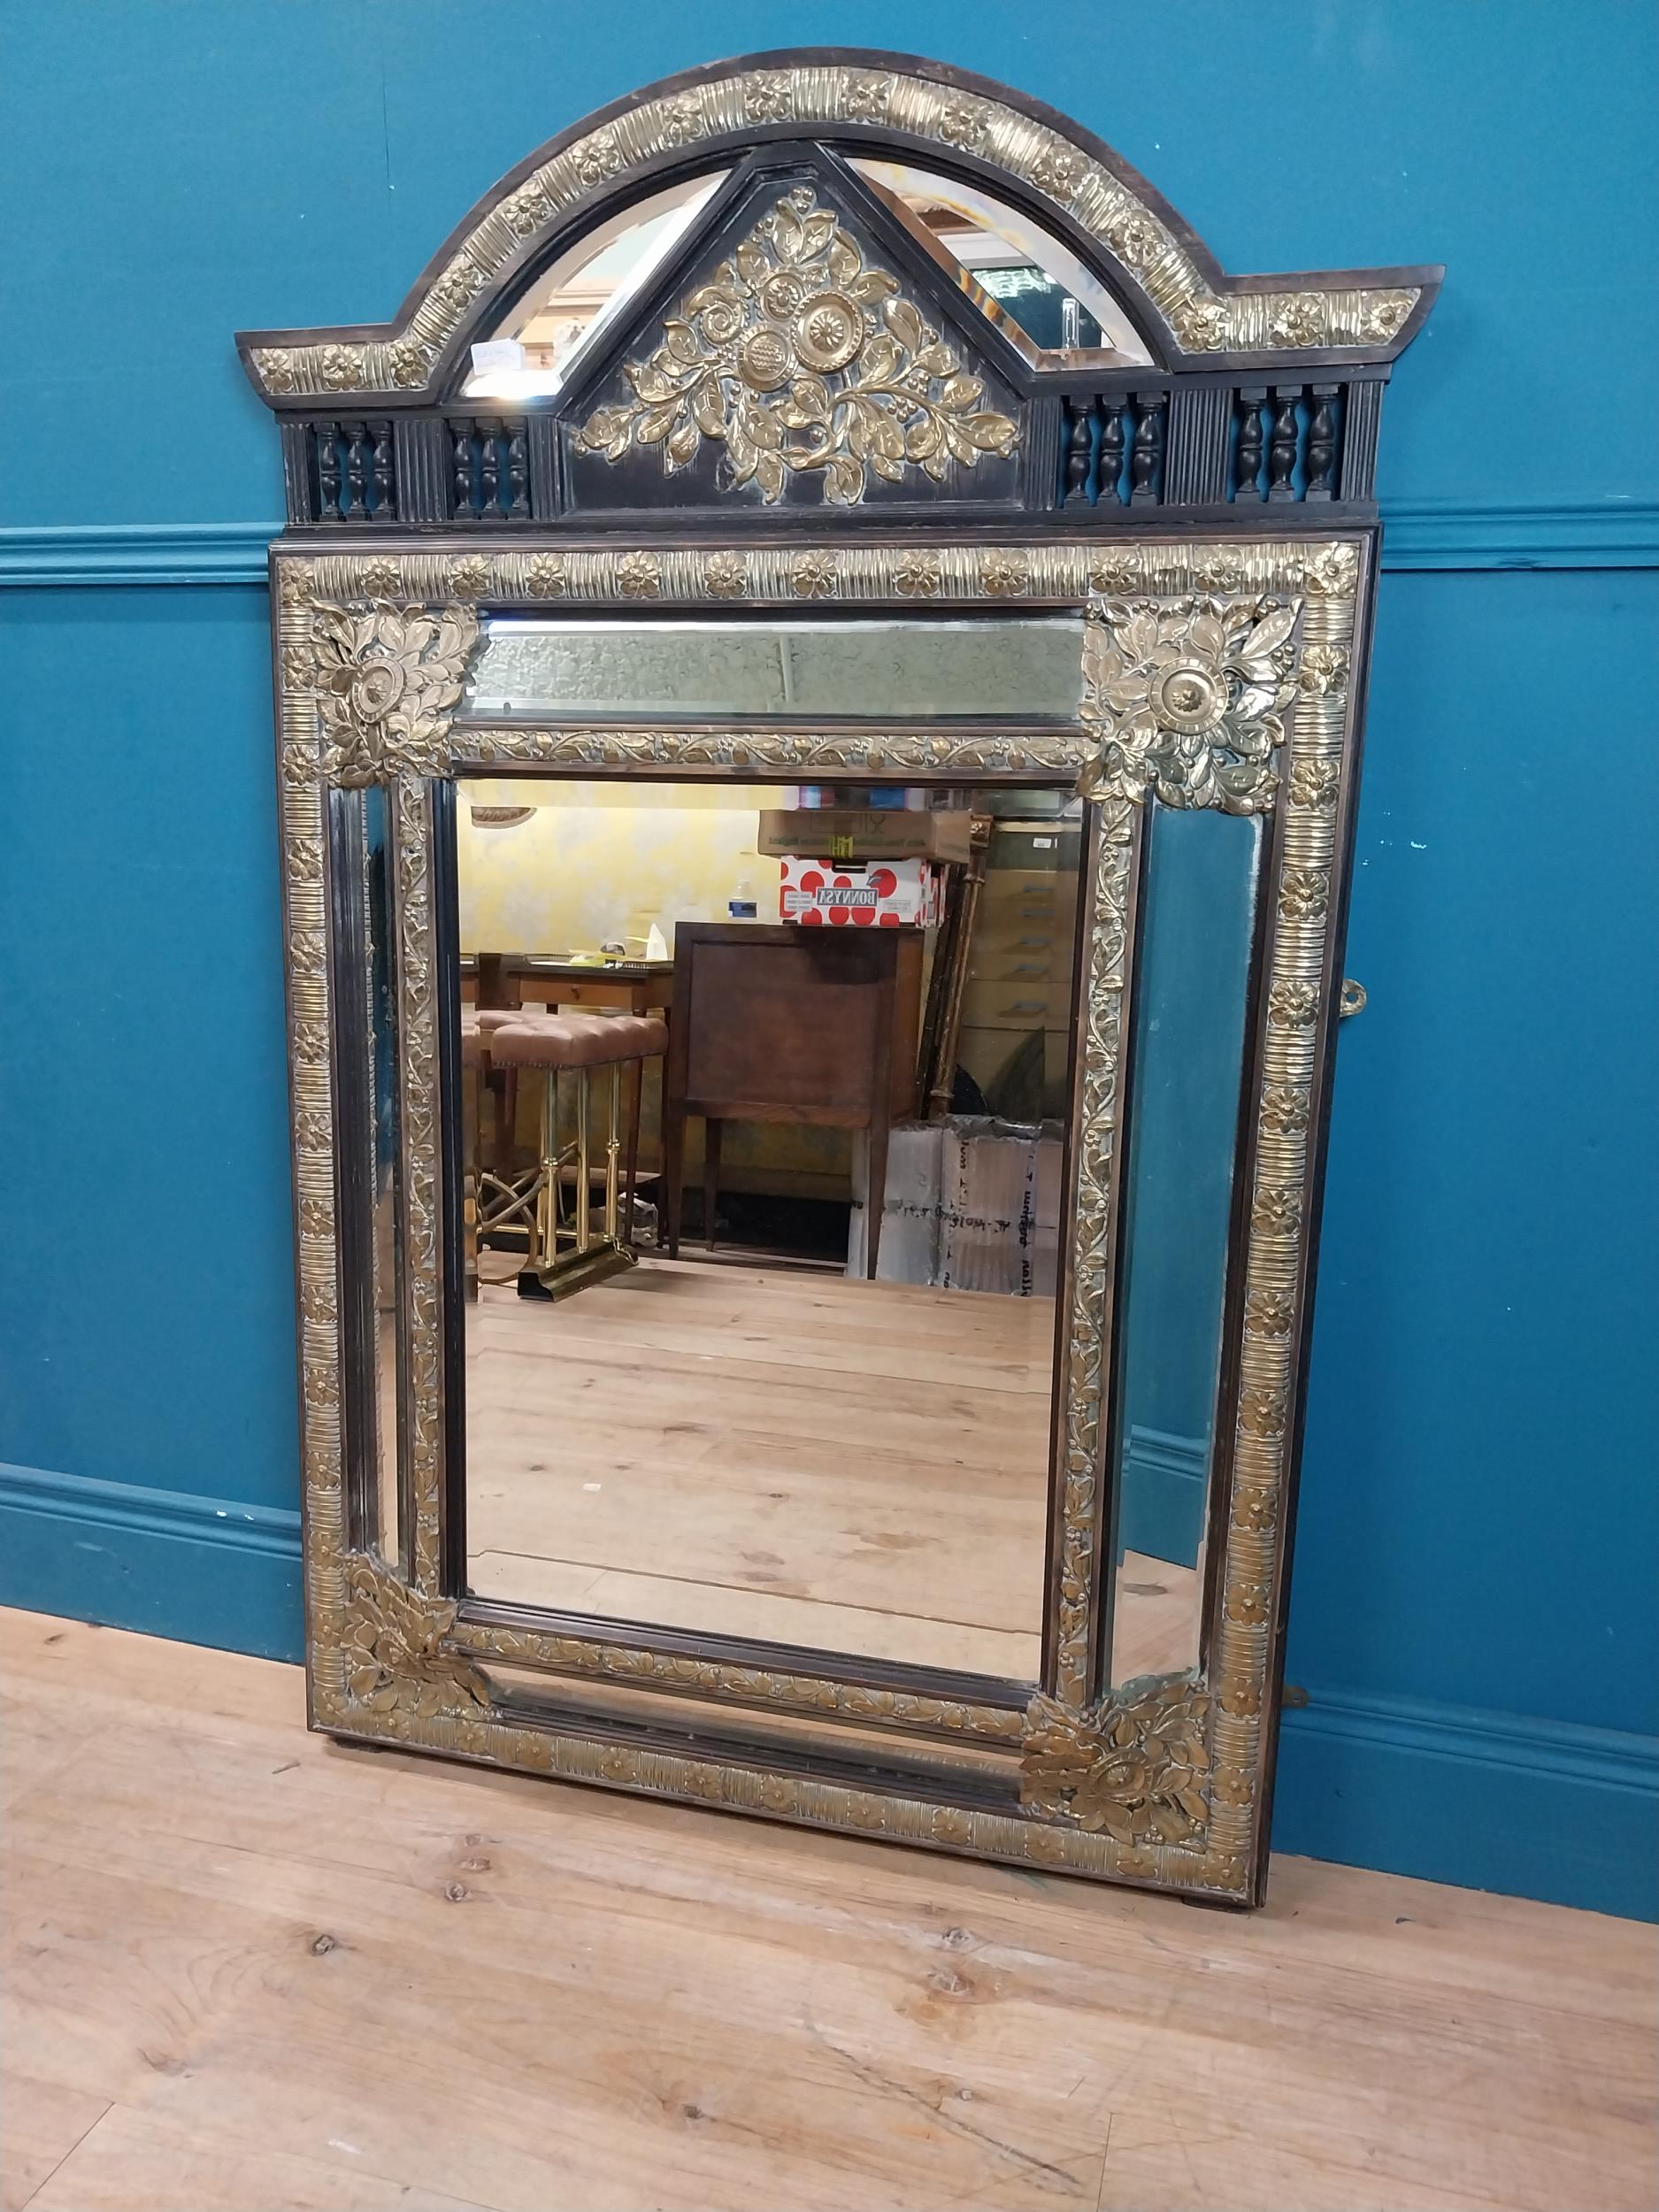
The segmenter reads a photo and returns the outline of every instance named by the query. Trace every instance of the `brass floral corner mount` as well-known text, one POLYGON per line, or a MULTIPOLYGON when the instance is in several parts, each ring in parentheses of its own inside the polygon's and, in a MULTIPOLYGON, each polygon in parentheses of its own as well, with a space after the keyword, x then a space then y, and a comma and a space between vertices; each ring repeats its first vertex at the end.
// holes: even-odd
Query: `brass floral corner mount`
POLYGON ((326 780, 342 787, 362 786, 400 772, 442 775, 447 765, 449 727, 463 691, 467 662, 480 632, 475 608, 455 603, 429 611, 385 603, 348 606, 321 599, 311 602, 311 634, 295 672, 310 687, 321 725, 321 755, 311 758, 303 748, 290 749, 284 764, 289 778, 303 780, 319 767, 326 780))
POLYGON ((345 1653, 347 1688, 353 1701, 374 1713, 402 1712, 419 1718, 480 1716, 490 1710, 490 1693, 483 1674, 467 1657, 444 1647, 457 1610, 453 1601, 430 1601, 412 1590, 365 1554, 351 1558, 346 1577, 350 1602, 345 1653))
POLYGON ((1169 807, 1216 809, 1240 816, 1266 812, 1275 804, 1285 731, 1284 714, 1303 684, 1303 656, 1298 641, 1303 600, 1258 595, 1228 598, 1193 593, 1166 599, 1093 598, 1086 611, 1082 718, 1100 749, 1078 784, 1082 795, 1142 801, 1150 792, 1169 807))
POLYGON ((1031 1700, 1022 1755, 1021 1805, 1046 1818, 1109 1836, 1124 1846, 1202 1845, 1208 1824, 1210 1760, 1205 1740, 1210 1695, 1188 1675, 1148 1678, 1125 1685, 1115 1695, 1089 1707, 1075 1707, 1040 1693, 1031 1700))

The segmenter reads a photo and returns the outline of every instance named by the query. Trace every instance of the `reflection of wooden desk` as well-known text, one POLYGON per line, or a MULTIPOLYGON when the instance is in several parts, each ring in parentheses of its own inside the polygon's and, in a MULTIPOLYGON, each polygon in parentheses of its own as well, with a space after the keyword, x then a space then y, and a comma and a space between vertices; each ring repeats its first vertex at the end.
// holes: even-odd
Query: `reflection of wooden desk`
POLYGON ((867 1274, 875 1277, 890 1125, 915 1111, 923 939, 920 930, 739 924, 678 924, 676 927, 672 1017, 664 1092, 664 1135, 669 1251, 678 1253, 685 1122, 689 1112, 705 1118, 705 1237, 713 1245, 722 1119, 777 1121, 866 1129, 869 1134, 867 1274))
POLYGON ((542 1003, 551 1006, 618 1007, 640 1014, 661 1010, 672 1002, 673 962, 628 961, 608 966, 527 955, 483 954, 462 964, 462 996, 490 1008, 542 1003))

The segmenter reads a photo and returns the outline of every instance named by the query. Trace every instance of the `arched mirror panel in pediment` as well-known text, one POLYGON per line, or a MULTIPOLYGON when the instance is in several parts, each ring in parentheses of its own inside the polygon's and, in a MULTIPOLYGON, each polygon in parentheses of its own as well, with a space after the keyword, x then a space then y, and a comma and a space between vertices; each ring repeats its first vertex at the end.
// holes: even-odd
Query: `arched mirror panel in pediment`
MULTIPOLYGON (((1125 304, 1108 281, 1049 227, 980 186, 912 162, 877 159, 849 151, 846 165, 890 211, 949 280, 1035 369, 1150 366, 1154 358, 1125 304)), ((509 406, 555 400, 644 296, 732 169, 725 165, 691 174, 604 217, 558 250, 467 352, 460 397, 509 406)))

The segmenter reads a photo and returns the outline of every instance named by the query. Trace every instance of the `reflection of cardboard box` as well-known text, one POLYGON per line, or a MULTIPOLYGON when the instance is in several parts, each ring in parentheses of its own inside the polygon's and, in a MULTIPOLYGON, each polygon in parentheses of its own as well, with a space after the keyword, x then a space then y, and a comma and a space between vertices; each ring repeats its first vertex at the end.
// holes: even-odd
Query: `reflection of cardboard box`
POLYGON ((764 810, 759 814, 758 853, 777 857, 808 852, 838 861, 908 857, 966 863, 970 857, 972 814, 969 810, 886 810, 835 808, 820 810, 764 810))
POLYGON ((790 855, 783 857, 780 909, 785 922, 844 926, 934 926, 940 918, 942 887, 938 873, 927 861, 915 858, 867 863, 841 862, 790 855))

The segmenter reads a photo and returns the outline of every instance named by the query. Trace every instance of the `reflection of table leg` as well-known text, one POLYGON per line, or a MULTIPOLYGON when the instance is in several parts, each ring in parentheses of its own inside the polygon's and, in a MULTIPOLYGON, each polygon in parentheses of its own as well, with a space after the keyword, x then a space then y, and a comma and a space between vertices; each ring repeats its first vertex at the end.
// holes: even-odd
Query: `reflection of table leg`
POLYGON ((479 1151, 480 1094, 486 1079, 478 1056, 462 1070, 463 1297, 469 1302, 478 1297, 478 1220, 480 1197, 479 1151))
POLYGON ((634 1240, 634 1208, 637 1179, 642 1102, 643 1059, 635 1059, 628 1062, 629 1079, 628 1135, 626 1156, 624 1241, 632 1247, 634 1240))
POLYGON ((718 1185, 721 1152, 721 1122, 715 1118, 704 1118, 704 1229, 706 1247, 711 1253, 715 1248, 718 1185))
POLYGON ((664 1225, 668 1256, 678 1258, 682 1206, 683 1157, 686 1113, 684 1106, 665 1085, 662 1115, 664 1225))
POLYGON ((868 1131, 866 1192, 866 1279, 875 1280, 885 1198, 885 1187, 889 1143, 890 1117, 884 1110, 872 1119, 868 1131))

